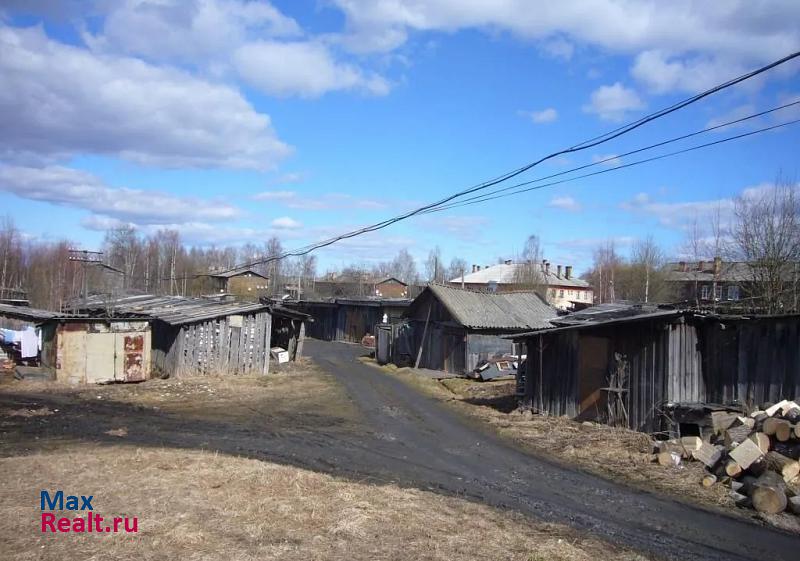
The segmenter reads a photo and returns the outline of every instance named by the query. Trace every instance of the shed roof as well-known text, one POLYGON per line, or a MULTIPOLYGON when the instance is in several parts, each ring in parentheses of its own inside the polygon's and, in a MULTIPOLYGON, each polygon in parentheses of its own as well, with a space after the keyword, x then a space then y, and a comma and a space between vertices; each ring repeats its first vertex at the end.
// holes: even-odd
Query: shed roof
POLYGON ((548 333, 570 330, 592 328, 608 325, 656 319, 664 319, 694 313, 683 310, 665 309, 650 305, 642 305, 626 303, 615 303, 611 304, 602 304, 556 318, 550 321, 550 327, 513 335, 506 338, 518 339, 540 334, 544 332, 548 333))
POLYGON ((269 278, 257 272, 251 268, 240 268, 236 269, 218 272, 211 272, 208 276, 215 278, 230 278, 242 275, 248 274, 262 278, 266 279, 269 278))
POLYGON ((84 308, 88 311, 113 311, 113 313, 161 320, 172 325, 183 325, 233 315, 253 313, 269 309, 267 304, 223 301, 198 298, 190 298, 175 296, 136 295, 112 299, 100 297, 91 297, 84 308))
POLYGON ((45 321, 53 319, 69 317, 74 317, 76 314, 67 315, 60 313, 41 309, 33 308, 26 306, 19 306, 0 303, 0 316, 24 321, 37 322, 45 321))
MULTIPOLYGON (((735 282, 740 283, 756 281, 756 266, 744 261, 721 261, 719 271, 715 273, 713 258, 709 260, 690 262, 671 262, 666 264, 666 274, 665 279, 670 282, 711 282, 715 281, 722 282, 735 282)), ((784 265, 782 272, 782 278, 786 281, 793 281, 800 270, 800 263, 789 262, 784 265)))
POLYGON ((554 326, 548 321, 558 316, 556 310, 543 301, 539 295, 533 292, 484 293, 438 285, 429 285, 412 303, 409 313, 422 302, 428 293, 438 299, 458 323, 468 328, 479 329, 517 330, 551 328, 554 326))
MULTIPOLYGON (((472 272, 464 275, 463 281, 466 284, 488 284, 492 282, 499 284, 517 284, 516 273, 518 268, 523 266, 523 263, 502 263, 483 268, 479 271, 472 272)), ((548 286, 559 286, 581 288, 587 289, 591 287, 588 282, 582 279, 573 277, 567 279, 565 275, 558 276, 556 272, 551 269, 549 272, 539 271, 543 279, 548 286)), ((448 282, 455 284, 462 282, 461 275, 448 282)))

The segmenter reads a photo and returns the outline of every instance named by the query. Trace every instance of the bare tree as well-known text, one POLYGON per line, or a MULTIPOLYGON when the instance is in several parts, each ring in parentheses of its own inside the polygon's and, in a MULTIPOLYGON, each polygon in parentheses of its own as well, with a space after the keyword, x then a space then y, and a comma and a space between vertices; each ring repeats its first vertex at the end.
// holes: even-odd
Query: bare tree
POLYGON ((419 280, 415 261, 412 255, 405 249, 401 249, 393 260, 391 265, 392 275, 402 281, 408 284, 415 284, 419 280))
POLYGON ((798 217, 800 210, 796 184, 779 175, 773 188, 757 193, 746 193, 735 200, 733 234, 739 257, 748 264, 752 278, 747 289, 750 297, 768 313, 776 313, 785 307, 785 302, 790 300, 787 296, 795 287, 794 269, 800 257, 800 223, 798 217))
POLYGON ((270 291, 273 296, 281 293, 283 284, 282 279, 281 260, 275 258, 279 256, 283 253, 283 248, 280 239, 273 235, 265 244, 264 256, 268 259, 274 259, 266 263, 266 271, 263 271, 269 278, 270 291))
POLYGON ((622 258, 616 253, 616 246, 613 240, 609 240, 596 249, 593 254, 594 262, 593 267, 587 276, 594 289, 595 296, 599 303, 610 302, 615 302, 617 297, 615 284, 621 268, 624 264, 622 258))
POLYGON ((517 262, 514 271, 514 283, 521 287, 539 292, 544 296, 543 291, 547 289, 541 262, 542 253, 540 239, 535 235, 529 235, 525 243, 522 251, 516 260, 517 262))
POLYGON ((663 254, 651 235, 634 243, 632 252, 631 267, 635 276, 641 277, 640 283, 636 283, 641 287, 641 296, 636 297, 635 299, 644 301, 646 303, 650 301, 653 294, 660 294, 663 284, 663 276, 659 274, 664 262, 663 254))
POLYGON ((452 281, 459 280, 466 274, 467 268, 467 262, 461 258, 455 257, 451 259, 451 260, 449 265, 447 269, 447 279, 445 280, 452 281))
POLYGON ((429 282, 442 283, 444 280, 445 272, 441 255, 441 249, 436 245, 429 253, 425 265, 426 277, 429 282))

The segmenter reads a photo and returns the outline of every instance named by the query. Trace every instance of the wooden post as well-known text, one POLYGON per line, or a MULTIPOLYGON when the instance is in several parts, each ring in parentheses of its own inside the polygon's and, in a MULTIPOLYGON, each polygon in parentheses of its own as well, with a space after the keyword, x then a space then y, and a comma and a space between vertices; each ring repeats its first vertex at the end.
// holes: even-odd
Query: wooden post
POLYGON ((420 363, 423 350, 425 344, 425 340, 427 332, 433 302, 431 301, 428 311, 420 345, 417 356, 415 364, 415 368, 419 368, 420 363))

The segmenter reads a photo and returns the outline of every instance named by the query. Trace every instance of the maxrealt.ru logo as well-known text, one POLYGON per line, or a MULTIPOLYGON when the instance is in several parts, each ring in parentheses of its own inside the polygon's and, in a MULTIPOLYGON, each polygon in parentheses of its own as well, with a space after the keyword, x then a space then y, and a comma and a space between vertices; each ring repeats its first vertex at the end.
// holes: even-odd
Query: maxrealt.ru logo
POLYGON ((117 533, 121 532, 130 533, 138 533, 138 517, 104 517, 95 513, 92 502, 94 495, 67 495, 61 490, 56 491, 51 495, 47 490, 42 490, 40 495, 41 523, 41 532, 46 533, 117 533), (71 516, 57 516, 53 511, 69 511, 82 513, 71 516))

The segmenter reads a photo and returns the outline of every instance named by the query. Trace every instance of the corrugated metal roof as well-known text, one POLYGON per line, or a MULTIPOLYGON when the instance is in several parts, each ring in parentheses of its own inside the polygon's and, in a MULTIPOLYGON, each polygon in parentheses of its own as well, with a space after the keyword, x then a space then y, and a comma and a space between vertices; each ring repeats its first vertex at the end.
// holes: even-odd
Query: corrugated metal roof
MULTIPOLYGON (((516 284, 516 270, 525 264, 519 263, 512 263, 510 264, 502 263, 483 268, 479 271, 472 273, 465 274, 463 281, 465 284, 479 284, 484 285, 494 282, 498 284, 516 284)), ((590 288, 589 283, 582 279, 573 277, 567 279, 563 274, 559 277, 552 269, 549 272, 539 271, 548 286, 558 286, 582 288, 590 288)), ((448 281, 453 284, 460 284, 462 280, 460 276, 448 281)))
MULTIPOLYGON (((462 326, 475 329, 490 329, 519 330, 552 327, 549 320, 558 316, 556 310, 543 301, 535 292, 516 292, 489 294, 432 284, 428 288, 462 326)), ((423 298, 424 291, 418 298, 423 298)))
POLYGON ((230 315, 248 314, 270 309, 268 305, 257 303, 230 302, 197 298, 189 298, 172 296, 136 295, 112 299, 100 297, 93 297, 88 300, 85 309, 92 311, 106 311, 110 314, 120 314, 157 319, 173 325, 182 325, 230 315))
POLYGON ((75 317, 75 313, 69 316, 56 312, 23 306, 18 306, 0 303, 0 316, 12 318, 26 321, 37 322, 60 318, 71 317, 75 317))

